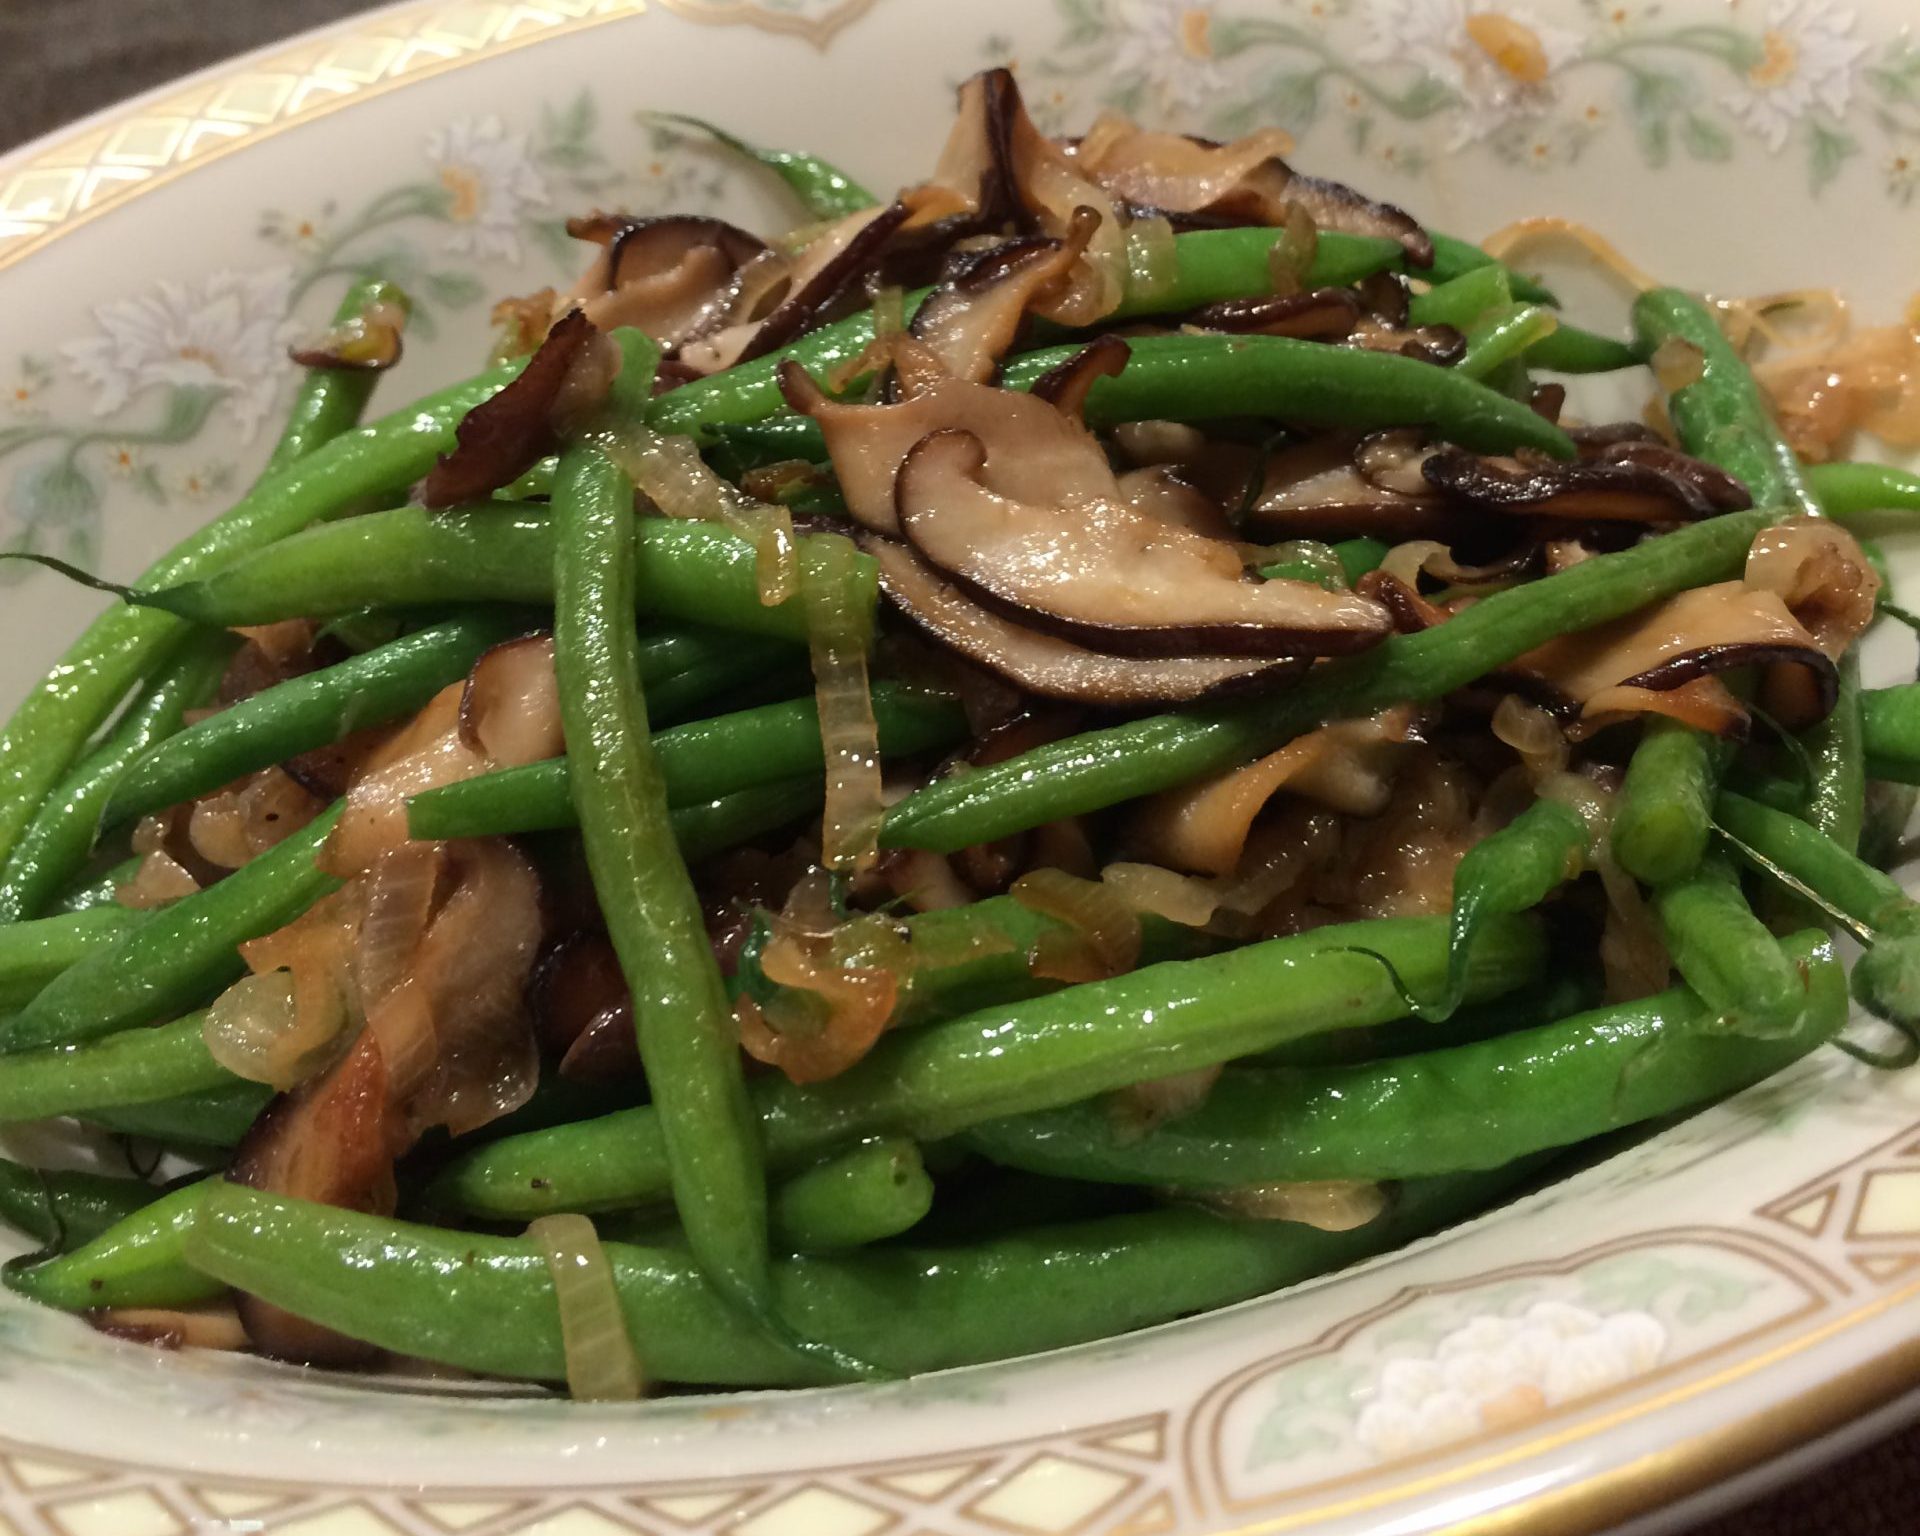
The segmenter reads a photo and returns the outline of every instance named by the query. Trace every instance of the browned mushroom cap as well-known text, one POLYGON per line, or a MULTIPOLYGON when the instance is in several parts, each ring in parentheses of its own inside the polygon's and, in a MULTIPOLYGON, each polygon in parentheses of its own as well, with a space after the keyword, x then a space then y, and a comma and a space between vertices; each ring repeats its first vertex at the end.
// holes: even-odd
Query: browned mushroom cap
POLYGON ((416 501, 429 508, 441 508, 481 499, 519 476, 557 445, 555 413, 564 403, 570 411, 584 413, 595 390, 603 397, 618 368, 618 350, 577 307, 559 318, 520 374, 501 390, 469 411, 457 426, 455 451, 443 456, 416 488, 416 501))
POLYGON ((1717 682, 1711 690, 1698 686, 1733 668, 1788 663, 1808 674, 1808 715, 1785 723, 1800 728, 1832 710, 1838 687, 1834 664, 1776 594, 1733 581, 1689 590, 1633 615, 1587 631, 1565 635, 1517 659, 1503 674, 1561 713, 1576 717, 1581 735, 1639 712, 1668 713, 1725 735, 1745 730, 1746 712, 1717 682), (1703 710, 1719 722, 1703 724, 1703 710))
POLYGON ((461 740, 484 753, 489 762, 502 767, 519 766, 558 756, 565 750, 551 636, 536 634, 490 647, 476 662, 467 679, 460 703, 458 733, 461 740))
POLYGON ((1366 534, 1390 539, 1433 538, 1450 543, 1470 529, 1470 519, 1448 504, 1426 484, 1419 471, 1423 449, 1402 445, 1396 433, 1357 440, 1349 436, 1322 435, 1283 446, 1268 455, 1260 485, 1247 504, 1246 521, 1263 536, 1335 540, 1366 534))
POLYGON ((989 482, 995 490, 1018 499, 1053 503, 1113 493, 1113 474, 1096 438, 1045 401, 1026 394, 953 379, 926 379, 911 397, 896 404, 867 406, 831 401, 805 371, 789 360, 779 371, 780 384, 790 407, 819 421, 850 514, 865 527, 886 534, 896 534, 895 479, 907 452, 924 437, 946 428, 963 428, 994 447, 989 482))
POLYGON ((1082 208, 1063 239, 1025 237, 988 248, 967 258, 955 273, 922 302, 909 327, 910 334, 931 349, 951 375, 984 384, 1015 340, 1031 306, 1051 289, 1065 281, 1093 235, 1099 216, 1082 208))
POLYGON ((1237 535, 1223 507, 1168 465, 1152 465, 1119 474, 1116 484, 1126 504, 1157 522, 1213 540, 1231 542, 1237 535))
POLYGON ((1189 223, 1283 225, 1290 207, 1303 208, 1319 229, 1385 237, 1401 243, 1416 266, 1432 263, 1432 241, 1413 218, 1397 207, 1369 199, 1344 184, 1296 173, 1282 157, 1291 144, 1286 135, 1267 129, 1231 143, 1140 130, 1122 118, 1105 117, 1074 147, 1073 158, 1082 171, 1133 208, 1165 214, 1189 223))
POLYGON ((1017 83, 1009 69, 999 68, 978 72, 959 86, 956 119, 930 179, 903 191, 900 198, 910 208, 909 231, 938 230, 949 239, 1000 227, 1019 216, 1011 186, 1013 157, 1009 133, 1014 116, 1024 112, 1017 83))
POLYGON ((568 220, 568 233, 602 247, 572 294, 581 301, 590 320, 604 330, 627 325, 641 330, 669 350, 692 338, 705 335, 733 317, 746 269, 770 252, 759 238, 720 219, 697 216, 640 217, 599 214, 568 220))
POLYGON ((830 305, 877 268, 892 237, 909 216, 905 204, 895 203, 850 214, 810 244, 795 264, 790 291, 766 317, 734 359, 735 363, 747 361, 782 347, 819 320, 830 305))
POLYGON ((1228 300, 1198 308, 1184 317, 1184 323, 1209 330, 1319 340, 1341 340, 1351 335, 1361 320, 1361 304, 1349 289, 1323 288, 1300 293, 1228 300))
POLYGON ((1386 613, 1368 600, 1301 581, 1250 579, 1233 547, 1157 520, 1116 497, 1048 504, 1024 503, 996 494, 979 480, 988 452, 978 435, 949 429, 929 436, 911 449, 896 478, 896 514, 915 552, 989 604, 1070 639, 1122 654, 1163 657, 1194 654, 1272 656, 1329 655, 1365 649, 1390 631, 1386 613))
MULTIPOLYGON (((393 1159, 409 1140, 402 1109, 393 1096, 384 1055, 374 1034, 366 1031, 343 1061, 322 1077, 274 1100, 253 1124, 235 1152, 226 1176, 237 1184, 369 1213, 393 1210, 393 1159)), ((270 1356, 300 1363, 343 1365, 364 1363, 379 1351, 241 1292, 236 1299, 241 1320, 254 1346, 270 1356)))
POLYGON ((1028 629, 977 604, 901 543, 868 535, 861 544, 875 559, 883 592, 902 615, 936 641, 970 661, 1005 678, 1031 694, 1110 708, 1130 709, 1186 703, 1220 693, 1275 685, 1299 674, 1303 661, 1252 661, 1240 658, 1200 657, 1160 660, 1122 658, 1083 648, 1057 636, 1028 629))
POLYGON ((1028 393, 1051 404, 1063 415, 1076 422, 1083 422, 1088 394, 1099 379, 1118 375, 1130 359, 1130 348, 1125 338, 1109 333, 1099 337, 1037 378, 1028 393))
POLYGON ((1421 470, 1427 483, 1454 502, 1485 511, 1594 522, 1666 523, 1691 520, 1751 504, 1741 483, 1658 445, 1632 444, 1603 450, 1604 456, 1548 465, 1479 456, 1450 447, 1427 454, 1421 470))

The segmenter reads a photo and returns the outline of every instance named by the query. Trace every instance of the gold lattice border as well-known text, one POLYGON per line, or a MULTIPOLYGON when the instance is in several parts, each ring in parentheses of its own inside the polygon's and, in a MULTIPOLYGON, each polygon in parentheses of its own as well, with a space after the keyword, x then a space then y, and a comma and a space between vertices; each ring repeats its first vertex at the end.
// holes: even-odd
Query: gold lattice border
MULTIPOLYGON (((183 173, 296 124, 420 79, 580 29, 645 13, 648 0, 539 0, 535 3, 439 2, 378 12, 352 28, 310 37, 103 118, 44 149, 32 150, 0 171, 0 269, 28 255, 57 236, 183 173)), ((657 0, 660 8, 683 19, 714 25, 740 25, 822 46, 871 8, 877 0, 846 0, 815 15, 765 8, 754 0, 657 0)))

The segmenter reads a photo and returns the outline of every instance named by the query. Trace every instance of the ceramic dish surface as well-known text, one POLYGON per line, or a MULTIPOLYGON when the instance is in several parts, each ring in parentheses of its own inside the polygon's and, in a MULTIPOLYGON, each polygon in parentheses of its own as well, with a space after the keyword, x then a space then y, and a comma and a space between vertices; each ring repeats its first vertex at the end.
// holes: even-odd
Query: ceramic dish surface
MULTIPOLYGON (((1876 322, 1898 315, 1920 278, 1920 47, 1901 0, 1288 0, 510 0, 402 6, 226 66, 104 115, 0 162, 0 539, 124 577, 233 497, 263 460, 292 382, 285 345, 332 305, 346 274, 378 267, 412 291, 419 313, 390 403, 471 371, 487 344, 489 302, 568 275, 580 259, 560 220, 591 207, 712 212, 764 229, 792 221, 774 185, 642 112, 696 112, 760 142, 811 147, 880 187, 915 178, 945 135, 953 85, 980 67, 1013 60, 1044 128, 1065 129, 1112 105, 1151 123, 1225 137, 1273 121, 1298 136, 1296 163, 1402 203, 1424 220, 1471 237, 1530 213, 1581 217, 1667 281, 1734 294, 1831 283, 1876 322)), ((1877 1074, 1833 1051, 1511 1208, 1335 1278, 1198 1319, 1052 1355, 881 1386, 592 1407, 533 1392, 329 1377, 228 1356, 158 1353, 101 1337, 73 1318, 0 1299, 0 1529, 70 1536, 235 1532, 808 1536, 1495 1531, 1599 1531, 1766 1460, 1881 1406, 1920 1380, 1920 1073, 1877 1074)), ((80 627, 93 602, 53 576, 10 567, 0 581, 0 693, 14 698, 80 627)), ((1912 675, 1910 642, 1869 650, 1870 681, 1912 675)), ((1920 547, 1892 540, 1895 570, 1920 591, 1920 547)), ((6 1133, 15 1154, 47 1151, 31 1129, 6 1133)))

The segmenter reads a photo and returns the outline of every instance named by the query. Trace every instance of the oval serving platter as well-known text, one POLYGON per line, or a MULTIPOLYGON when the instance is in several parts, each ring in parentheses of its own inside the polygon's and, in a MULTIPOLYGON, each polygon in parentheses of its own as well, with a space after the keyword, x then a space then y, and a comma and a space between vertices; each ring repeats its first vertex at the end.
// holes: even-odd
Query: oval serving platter
MULTIPOLYGON (((698 113, 756 141, 814 148, 879 186, 910 178, 943 136, 954 83, 1010 59, 1049 129, 1115 106, 1153 123, 1227 137, 1270 121, 1296 134, 1305 168, 1352 180, 1468 236, 1534 213, 1580 217, 1667 280, 1734 293, 1831 283, 1875 321, 1897 316, 1920 281, 1920 46, 1904 37, 1901 0, 1840 6, 1825 0, 1534 0, 1525 7, 1475 0, 542 0, 537 3, 405 4, 240 60, 103 114, 0 162, 0 542, 124 575, 225 502, 263 459, 288 384, 285 344, 318 321, 349 274, 376 267, 404 282, 420 306, 394 398, 470 371, 486 345, 491 300, 554 283, 578 262, 560 221, 589 207, 710 211, 762 228, 792 221, 773 184, 648 111, 698 113)), ((1299 1290, 1094 1346, 883 1386, 783 1394, 684 1396, 613 1411, 530 1392, 387 1378, 347 1381, 242 1358, 145 1351, 7 1297, 0 1300, 0 1528, 74 1536, 253 1531, 801 1536, 1598 1531, 1663 1508, 1885 1409, 1920 1382, 1920 1073, 1878 1075, 1834 1051, 1480 1222, 1299 1290)), ((94 602, 47 574, 0 573, 0 695, 14 697, 94 602)), ((1912 674, 1911 645, 1884 639, 1868 661, 1875 682, 1912 674)), ((0 1137, 16 1154, 58 1153, 56 1136, 22 1127, 0 1137)), ((1892 540, 1895 573, 1920 584, 1920 542, 1892 540)))

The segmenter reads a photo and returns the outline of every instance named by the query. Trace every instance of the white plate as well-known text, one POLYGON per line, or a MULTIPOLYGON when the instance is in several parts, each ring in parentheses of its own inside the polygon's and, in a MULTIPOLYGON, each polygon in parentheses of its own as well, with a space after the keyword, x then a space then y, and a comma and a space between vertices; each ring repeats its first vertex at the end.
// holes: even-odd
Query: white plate
MULTIPOLYGON (((1533 212, 1582 216, 1669 279, 1731 292, 1830 282, 1889 319, 1920 278, 1920 51, 1900 40, 1904 0, 1840 7, 1823 0, 1535 0, 1526 12, 1477 0, 968 0, 541 0, 399 7, 202 75, 0 161, 0 535, 124 575, 214 509, 256 469, 286 390, 285 338, 330 303, 342 270, 384 263, 422 300, 394 399, 469 370, 485 348, 487 300, 550 283, 574 262, 556 220, 584 207, 716 209, 747 222, 791 219, 763 180, 641 121, 640 107, 699 112, 759 141, 812 146, 882 187, 913 176, 940 140, 954 81, 1010 57, 1047 124, 1083 123, 1103 102, 1205 133, 1276 119, 1299 133, 1306 167, 1351 179, 1467 236, 1533 212)), ((1894 1399, 1920 1377, 1920 1074, 1877 1077, 1832 1051, 1603 1167, 1469 1228, 1300 1291, 1094 1347, 878 1388, 662 1401, 627 1410, 327 1379, 248 1360, 154 1354, 9 1300, 0 1306, 0 1513, 22 1531, 115 1536, 181 1531, 683 1533, 807 1536, 949 1533, 1583 1531, 1603 1528, 1751 1467, 1894 1399)), ((20 690, 76 631, 90 603, 50 576, 9 571, 0 595, 0 695, 20 690)), ((1910 648, 1887 643, 1873 658, 1881 681, 1911 668, 1910 648)))

